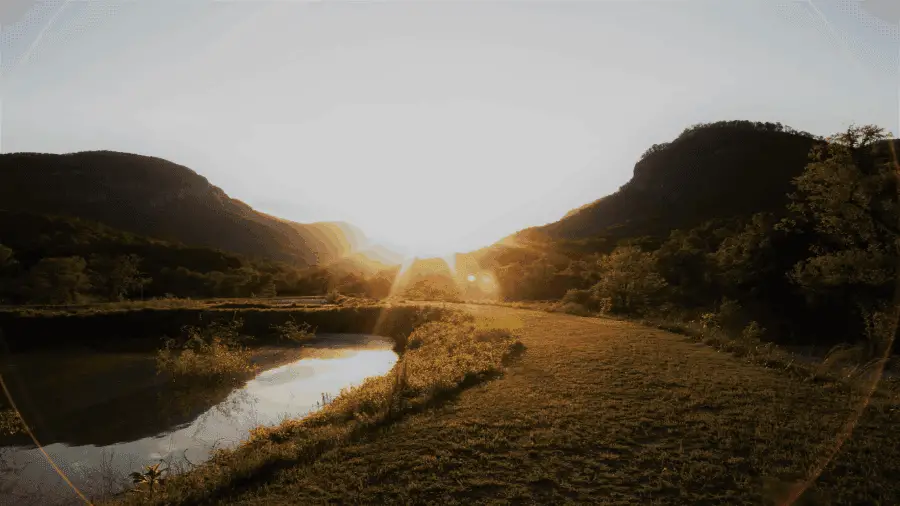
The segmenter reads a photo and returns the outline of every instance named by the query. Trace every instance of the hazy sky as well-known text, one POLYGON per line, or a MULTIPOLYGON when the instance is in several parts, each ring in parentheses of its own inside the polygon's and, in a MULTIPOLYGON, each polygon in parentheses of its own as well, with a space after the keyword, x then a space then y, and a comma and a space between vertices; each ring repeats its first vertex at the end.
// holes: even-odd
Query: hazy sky
POLYGON ((2 67, 2 150, 56 152, 107 149, 159 156, 190 167, 233 196, 261 210, 301 222, 346 219, 387 245, 409 247, 422 254, 477 248, 524 227, 552 222, 573 208, 613 192, 630 178, 635 161, 650 144, 670 140, 691 123, 736 119, 776 121, 818 134, 829 134, 852 123, 876 123, 898 131, 897 36, 889 30, 874 31, 853 17, 853 2, 729 1, 653 1, 303 2, 247 0, 229 2, 97 1, 37 4, 28 16, 29 0, 0 0, 2 67))

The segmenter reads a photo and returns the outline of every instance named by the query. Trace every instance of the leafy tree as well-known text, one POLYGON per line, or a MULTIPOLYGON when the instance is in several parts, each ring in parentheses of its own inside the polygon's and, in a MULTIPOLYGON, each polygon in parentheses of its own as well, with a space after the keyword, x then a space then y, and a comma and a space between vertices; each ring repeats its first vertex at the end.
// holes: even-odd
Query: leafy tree
POLYGON ((94 287, 100 291, 102 296, 112 301, 121 300, 150 283, 151 279, 145 277, 139 268, 142 259, 134 254, 111 257, 93 255, 90 261, 91 275, 94 287))
POLYGON ((403 293, 407 298, 417 300, 438 300, 455 301, 460 299, 461 294, 453 279, 448 276, 436 275, 426 275, 413 282, 403 293))
POLYGON ((389 271, 380 273, 368 280, 366 286, 366 295, 376 299, 381 299, 389 296, 394 283, 395 276, 389 271))
POLYGON ((714 267, 710 259, 709 234, 700 229, 695 229, 688 232, 677 230, 672 232, 669 239, 653 254, 656 258, 658 271, 669 287, 670 296, 681 305, 692 307, 704 305, 714 298, 713 281, 714 267))
POLYGON ((797 190, 791 197, 791 216, 781 225, 784 230, 812 232, 813 238, 809 257, 797 263, 790 273, 790 278, 812 296, 833 295, 839 292, 851 293, 855 303, 868 306, 890 294, 895 280, 900 216, 898 212, 896 159, 885 155, 893 152, 894 145, 883 142, 890 136, 883 129, 873 126, 851 126, 848 130, 830 138, 828 143, 813 150, 811 162, 795 182, 797 190))
POLYGON ((335 288, 339 293, 351 295, 365 295, 367 290, 366 281, 364 277, 355 273, 348 273, 339 280, 335 288))
POLYGON ((828 138, 826 143, 813 149, 810 162, 802 174, 795 179, 796 192, 791 194, 790 215, 779 224, 780 230, 807 238, 809 245, 808 253, 790 269, 789 278, 804 294, 809 308, 817 313, 832 331, 846 335, 864 335, 862 324, 866 316, 891 297, 896 289, 898 249, 900 236, 900 214, 898 210, 898 198, 896 143, 884 129, 872 125, 860 126, 853 125, 845 131, 828 138))
POLYGON ((653 303, 659 300, 666 283, 656 270, 656 265, 652 254, 641 251, 637 246, 619 247, 598 262, 601 279, 593 288, 597 298, 609 301, 606 309, 612 312, 625 312, 636 313, 644 311, 653 303))
POLYGON ((255 294, 259 297, 266 298, 271 298, 277 296, 277 287, 274 280, 270 276, 266 276, 260 283, 258 290, 255 294))
POLYGON ((87 273, 87 263, 82 257, 65 257, 63 258, 43 258, 28 271, 26 290, 30 301, 41 303, 70 303, 79 301, 85 293, 89 291, 91 287, 90 280, 87 273))

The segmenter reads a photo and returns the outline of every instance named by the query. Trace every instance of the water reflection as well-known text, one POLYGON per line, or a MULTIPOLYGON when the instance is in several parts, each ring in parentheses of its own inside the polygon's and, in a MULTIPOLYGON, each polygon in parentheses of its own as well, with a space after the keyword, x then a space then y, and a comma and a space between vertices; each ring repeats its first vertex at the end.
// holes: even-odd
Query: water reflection
MULTIPOLYGON (((256 426, 276 424, 285 418, 301 416, 315 409, 323 394, 336 395, 343 388, 360 383, 364 378, 387 373, 397 359, 390 341, 372 336, 350 335, 322 335, 309 344, 302 359, 261 373, 241 387, 233 389, 165 391, 161 385, 152 385, 126 396, 109 399, 71 417, 65 427, 54 430, 57 442, 43 448, 76 486, 89 497, 96 498, 121 490, 128 485, 127 474, 162 460, 175 469, 188 468, 207 459, 214 449, 236 445, 256 426)), ((79 504, 77 497, 53 470, 38 448, 21 446, 0 446, 0 504, 79 504)))

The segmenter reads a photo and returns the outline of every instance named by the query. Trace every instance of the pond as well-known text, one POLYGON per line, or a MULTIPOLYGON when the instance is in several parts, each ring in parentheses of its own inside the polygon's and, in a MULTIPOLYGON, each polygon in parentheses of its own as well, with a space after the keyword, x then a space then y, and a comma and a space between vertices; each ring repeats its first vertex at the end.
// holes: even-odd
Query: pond
POLYGON ((283 350, 257 350, 256 357, 263 367, 271 367, 238 387, 173 391, 170 383, 155 376, 152 354, 125 354, 101 357, 73 354, 10 356, 2 367, 4 378, 11 378, 13 394, 42 447, 22 441, 6 441, 0 448, 0 504, 27 505, 83 504, 61 474, 90 499, 98 499, 130 487, 129 473, 162 461, 161 468, 186 469, 207 459, 214 449, 237 446, 255 426, 276 424, 284 419, 301 417, 315 410, 346 387, 357 385, 368 377, 386 374, 397 360, 391 340, 375 336, 348 334, 322 334, 287 356, 283 350), (272 356, 287 364, 272 367, 272 356))

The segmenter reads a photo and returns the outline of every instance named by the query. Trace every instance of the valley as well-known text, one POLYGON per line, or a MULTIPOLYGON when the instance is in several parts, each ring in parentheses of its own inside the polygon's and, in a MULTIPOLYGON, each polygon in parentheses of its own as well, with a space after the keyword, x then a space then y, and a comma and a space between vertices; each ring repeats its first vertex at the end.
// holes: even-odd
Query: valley
POLYGON ((896 201, 870 205, 892 191, 896 142, 877 126, 852 127, 828 140, 772 123, 724 122, 691 126, 670 143, 654 146, 636 163, 632 180, 616 193, 571 212, 555 223, 520 231, 493 245, 443 258, 397 258, 350 226, 324 225, 322 243, 302 242, 307 226, 255 213, 185 167, 130 155, 86 152, 70 158, 0 154, 0 180, 20 185, 24 169, 50 172, 28 182, 36 199, 10 195, 0 207, 0 333, 3 353, 0 370, 9 394, 2 407, 4 493, 21 505, 29 483, 46 482, 39 504, 164 504, 412 503, 562 502, 632 504, 887 504, 900 495, 892 480, 899 458, 890 428, 897 422, 896 306, 890 304, 897 272, 887 246, 895 235, 896 201), (287 379, 279 401, 259 397, 272 377, 287 379), (62 197, 51 176, 71 179, 83 189, 62 197), (842 188, 854 184, 868 192, 850 195, 861 212, 846 210, 842 188), (115 211, 122 202, 143 215, 129 222, 115 211), (47 459, 59 460, 61 473, 33 469, 47 459), (150 205, 158 195, 183 195, 163 206, 150 205), (324 351, 321 369, 307 367, 324 351), (204 239, 192 230, 215 231, 204 239))

